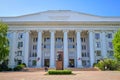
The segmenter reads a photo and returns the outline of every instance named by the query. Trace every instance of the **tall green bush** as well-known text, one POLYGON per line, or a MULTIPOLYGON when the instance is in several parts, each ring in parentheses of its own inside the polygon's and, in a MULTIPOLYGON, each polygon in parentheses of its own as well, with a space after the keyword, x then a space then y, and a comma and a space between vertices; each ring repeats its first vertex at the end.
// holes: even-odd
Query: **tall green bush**
POLYGON ((120 28, 115 34, 114 38, 112 42, 113 42, 114 52, 114 56, 120 63, 120 28))
POLYGON ((96 65, 99 69, 104 70, 115 70, 119 69, 119 65, 120 66, 118 61, 110 59, 106 59, 99 61, 96 65))
POLYGON ((8 28, 7 24, 0 22, 0 61, 2 61, 6 60, 8 55, 9 55, 9 47, 7 35, 8 28))

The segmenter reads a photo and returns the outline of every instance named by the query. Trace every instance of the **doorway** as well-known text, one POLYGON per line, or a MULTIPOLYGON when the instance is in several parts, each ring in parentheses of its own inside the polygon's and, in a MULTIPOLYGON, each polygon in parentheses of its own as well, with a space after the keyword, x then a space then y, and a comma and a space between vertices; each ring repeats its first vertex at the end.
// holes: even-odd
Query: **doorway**
POLYGON ((45 67, 49 67, 50 61, 50 59, 45 59, 44 61, 44 65, 45 67))
POLYGON ((74 67, 75 66, 74 61, 74 59, 69 59, 69 67, 74 67))

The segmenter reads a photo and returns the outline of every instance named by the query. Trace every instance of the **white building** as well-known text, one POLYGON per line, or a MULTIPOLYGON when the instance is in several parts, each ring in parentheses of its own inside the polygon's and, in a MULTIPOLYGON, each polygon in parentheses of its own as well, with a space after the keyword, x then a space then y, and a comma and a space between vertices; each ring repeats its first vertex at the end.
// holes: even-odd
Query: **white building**
POLYGON ((56 64, 56 57, 57 51, 63 51, 64 57, 64 68, 71 67, 75 67, 79 68, 84 67, 92 67, 94 63, 96 63, 100 60, 104 58, 113 58, 113 51, 112 40, 116 31, 120 28, 120 17, 106 17, 98 16, 82 13, 66 10, 49 10, 51 11, 47 11, 33 14, 23 15, 24 16, 9 17, 0 17, 0 20, 8 24, 9 28, 8 37, 10 42, 9 67, 13 67, 20 63, 25 63, 29 67, 41 67, 48 66, 52 68, 55 68, 56 64))

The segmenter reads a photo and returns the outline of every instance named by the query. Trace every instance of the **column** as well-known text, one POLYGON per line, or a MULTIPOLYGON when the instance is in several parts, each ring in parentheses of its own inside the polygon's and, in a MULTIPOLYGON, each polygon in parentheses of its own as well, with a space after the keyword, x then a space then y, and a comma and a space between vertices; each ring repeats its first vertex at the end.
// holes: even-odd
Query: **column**
POLYGON ((105 38, 106 36, 104 31, 102 31, 102 54, 103 58, 106 58, 107 57, 106 53, 107 55, 106 48, 106 42, 105 38))
POLYGON ((10 48, 9 61, 9 66, 10 68, 14 68, 15 66, 15 58, 14 60, 15 56, 16 50, 15 52, 16 48, 16 32, 12 32, 12 38, 10 40, 10 48))
POLYGON ((93 31, 89 31, 89 42, 90 54, 90 60, 91 68, 93 66, 94 62, 94 56, 95 58, 94 54, 94 50, 93 39, 93 31))
POLYGON ((24 52, 24 62, 28 68, 28 61, 29 49, 29 31, 26 31, 25 34, 24 39, 25 37, 24 47, 25 51, 24 52))
POLYGON ((68 66, 68 31, 66 30, 64 30, 64 68, 67 68, 68 66))
POLYGON ((37 49, 37 65, 38 69, 40 67, 42 67, 42 31, 38 31, 38 36, 37 49))
POLYGON ((55 68, 55 31, 50 31, 51 40, 50 43, 50 68, 55 68))
POLYGON ((77 45, 77 68, 81 68, 82 67, 82 63, 81 50, 81 31, 77 31, 76 33, 77 45))

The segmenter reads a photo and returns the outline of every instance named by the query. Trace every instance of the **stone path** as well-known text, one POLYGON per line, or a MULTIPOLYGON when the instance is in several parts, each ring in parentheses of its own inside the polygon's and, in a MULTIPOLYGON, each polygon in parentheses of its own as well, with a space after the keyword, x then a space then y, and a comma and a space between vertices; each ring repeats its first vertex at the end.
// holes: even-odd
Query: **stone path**
POLYGON ((72 72, 76 75, 44 75, 47 73, 43 71, 39 71, 37 72, 0 72, 0 80, 120 80, 120 71, 74 71, 72 72))

